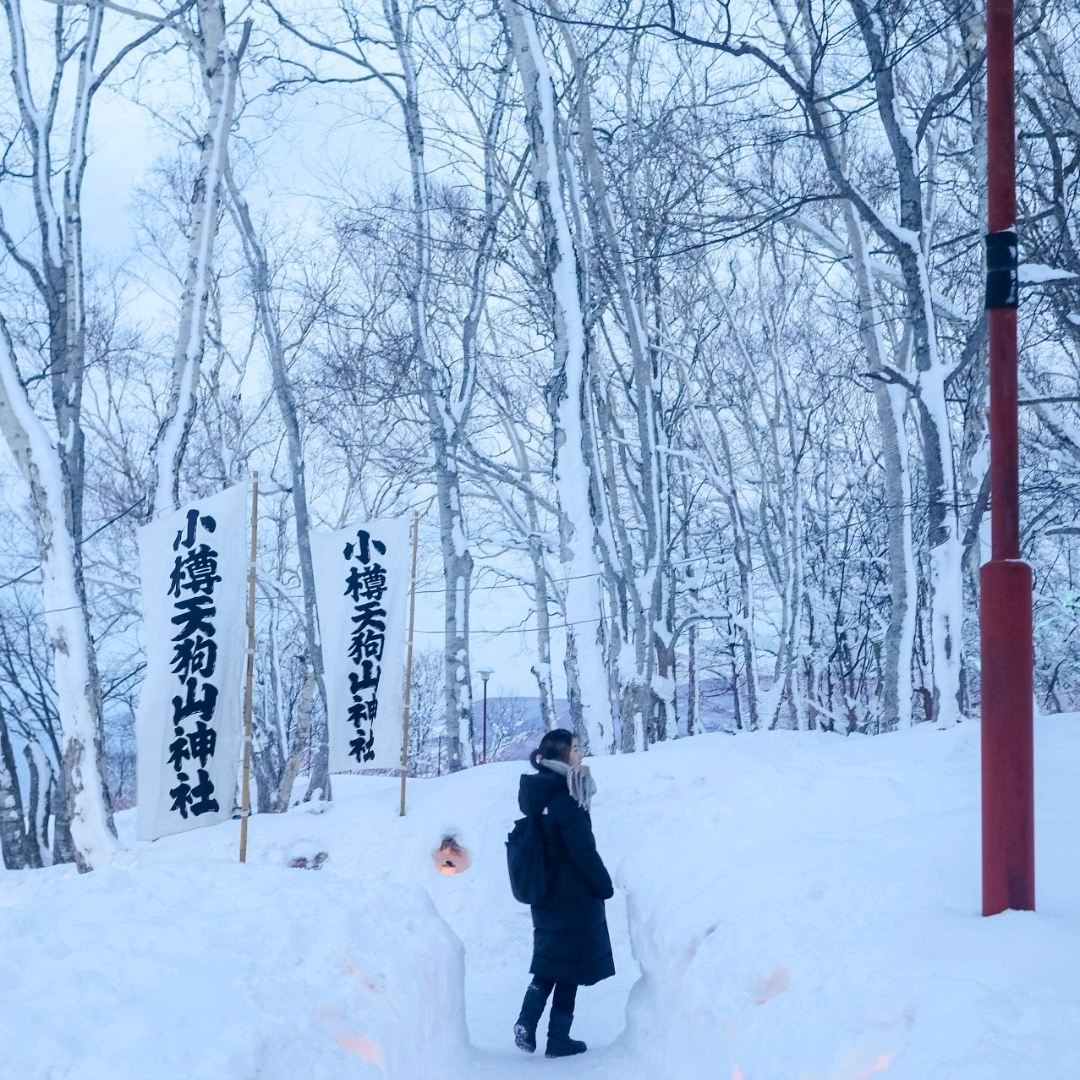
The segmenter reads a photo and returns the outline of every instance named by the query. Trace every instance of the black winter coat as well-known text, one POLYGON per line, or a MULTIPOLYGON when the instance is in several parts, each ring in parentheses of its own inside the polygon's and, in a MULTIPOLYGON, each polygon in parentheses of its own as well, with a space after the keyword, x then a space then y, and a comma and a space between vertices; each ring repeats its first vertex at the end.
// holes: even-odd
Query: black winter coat
POLYGON ((530 973, 555 981, 588 986, 614 975, 615 971, 603 902, 614 895, 611 879, 596 849, 589 815, 570 795, 565 777, 543 768, 535 774, 521 776, 518 805, 526 816, 544 811, 541 816, 546 855, 551 881, 544 903, 531 906, 534 931, 534 949, 530 973))

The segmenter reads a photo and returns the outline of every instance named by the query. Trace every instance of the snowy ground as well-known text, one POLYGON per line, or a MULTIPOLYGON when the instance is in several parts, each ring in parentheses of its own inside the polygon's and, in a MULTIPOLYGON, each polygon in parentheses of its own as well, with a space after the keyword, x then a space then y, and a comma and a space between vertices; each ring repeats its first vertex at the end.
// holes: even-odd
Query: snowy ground
POLYGON ((619 975, 582 993, 574 1031, 593 1047, 582 1059, 552 1062, 513 1051, 508 1037, 528 975, 529 913, 508 894, 503 842, 514 817, 518 763, 495 764, 442 779, 410 782, 409 815, 397 818, 397 781, 342 777, 331 810, 252 819, 249 866, 235 865, 236 823, 136 845, 130 813, 119 820, 130 846, 114 867, 81 878, 66 869, 0 874, 0 1075, 5 1080, 269 1080, 592 1078, 655 1080, 1076 1080, 1080 1077, 1080 864, 1080 716, 1037 719, 1038 913, 979 918, 978 725, 867 738, 787 733, 687 738, 641 755, 593 762, 600 790, 593 809, 598 842, 620 888, 608 910, 619 975), (456 878, 436 874, 429 854, 450 830, 470 851, 473 868, 456 878), (329 854, 318 873, 287 868, 293 857, 329 854))

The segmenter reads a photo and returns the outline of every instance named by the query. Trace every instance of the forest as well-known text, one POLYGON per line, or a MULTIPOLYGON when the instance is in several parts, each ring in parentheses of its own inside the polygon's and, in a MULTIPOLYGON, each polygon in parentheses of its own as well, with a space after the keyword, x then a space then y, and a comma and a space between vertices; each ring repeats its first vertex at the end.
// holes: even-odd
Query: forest
MULTIPOLYGON (((137 528, 184 500, 261 476, 254 763, 259 811, 331 797, 310 533, 358 521, 421 514, 422 588, 437 595, 443 625, 418 654, 417 769, 454 771, 477 763, 477 677, 471 659, 471 604, 496 588, 530 641, 530 688, 544 726, 571 725, 593 755, 634 752, 706 729, 703 692, 722 693, 731 727, 876 734, 925 723, 946 728, 979 716, 978 569, 988 556, 987 333, 983 299, 986 135, 983 7, 965 0, 762 0, 740 3, 459 0, 228 0, 4 0, 0 96, 0 478, 0 839, 7 868, 75 862, 85 870, 114 843, 113 814, 134 802, 134 716, 144 673, 137 528)), ((1067 0, 1021 0, 1016 9, 1023 555, 1035 569, 1035 707, 1046 714, 1080 708, 1080 482, 1080 12, 1067 0)))

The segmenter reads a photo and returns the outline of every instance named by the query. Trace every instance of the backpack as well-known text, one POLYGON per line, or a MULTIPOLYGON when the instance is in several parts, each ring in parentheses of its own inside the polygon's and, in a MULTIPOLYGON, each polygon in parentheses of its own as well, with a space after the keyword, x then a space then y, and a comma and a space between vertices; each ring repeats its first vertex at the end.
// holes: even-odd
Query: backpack
POLYGON ((541 903, 546 897, 550 885, 541 818, 542 814, 538 813, 517 820, 506 841, 508 868, 512 893, 519 902, 532 905, 541 903))

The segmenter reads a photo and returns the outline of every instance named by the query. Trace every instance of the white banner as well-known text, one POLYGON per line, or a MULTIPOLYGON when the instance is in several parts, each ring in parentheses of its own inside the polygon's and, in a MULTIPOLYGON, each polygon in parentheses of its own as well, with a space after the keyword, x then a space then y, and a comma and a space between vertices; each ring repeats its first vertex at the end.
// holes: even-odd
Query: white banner
POLYGON ((366 522, 334 533, 312 533, 311 541, 324 668, 330 745, 330 772, 339 772, 370 768, 400 768, 407 603, 410 585, 410 548, 409 523, 405 518, 366 522))
POLYGON ((138 839, 146 840, 228 820, 233 814, 239 754, 242 742, 242 687, 246 649, 246 600, 249 546, 248 488, 238 485, 154 520, 139 530, 139 542, 147 667, 137 718, 137 775, 138 839))

